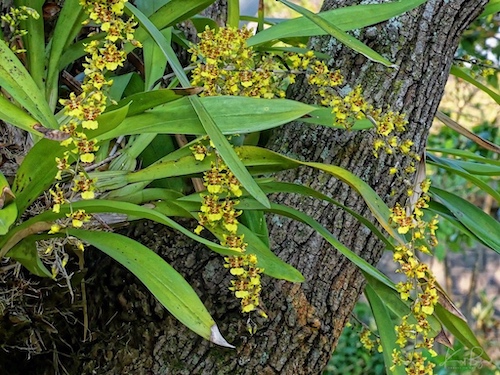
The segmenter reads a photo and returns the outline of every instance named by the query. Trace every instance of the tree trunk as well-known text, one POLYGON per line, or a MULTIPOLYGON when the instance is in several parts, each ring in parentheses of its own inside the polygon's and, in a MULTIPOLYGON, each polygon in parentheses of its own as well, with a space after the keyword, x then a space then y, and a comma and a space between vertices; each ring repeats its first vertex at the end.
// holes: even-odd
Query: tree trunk
MULTIPOLYGON (((89 252, 89 267, 93 269, 87 281, 87 290, 90 340, 74 347, 77 353, 68 353, 70 360, 59 354, 60 363, 76 364, 69 373, 98 374, 316 374, 322 371, 337 343, 338 338, 363 287, 364 281, 359 271, 311 230, 288 220, 272 217, 270 221, 273 250, 283 259, 299 269, 307 280, 300 285, 264 277, 262 298, 270 319, 248 322, 239 312, 239 303, 227 289, 229 277, 220 257, 168 229, 147 223, 131 227, 130 234, 157 251, 183 275, 199 294, 227 340, 236 346, 235 350, 220 348, 198 337, 175 320, 132 275, 94 251, 89 252), (247 324, 257 324, 258 330, 253 336, 248 333, 247 324), (72 360, 79 356, 79 364, 72 360)), ((369 61, 329 38, 317 38, 311 43, 314 48, 332 56, 331 64, 341 69, 350 87, 361 84, 369 101, 377 107, 391 106, 393 110, 405 112, 409 121, 406 137, 414 140, 417 153, 423 150, 429 128, 440 101, 455 51, 463 31, 480 12, 487 0, 467 1, 430 0, 417 9, 402 16, 366 29, 355 35, 397 65, 399 69, 389 69, 369 61)), ((396 162, 403 166, 410 161, 401 156, 373 158, 370 132, 348 132, 295 124, 283 127, 272 136, 270 144, 273 149, 306 160, 338 165, 355 173, 369 183, 390 207, 397 201, 404 203, 405 184, 387 173, 396 162), (389 196, 394 188, 399 194, 389 196)), ((376 263, 384 248, 370 233, 342 211, 319 202, 294 196, 278 195, 272 200, 298 208, 314 217, 348 247, 372 263, 376 263)), ((369 216, 369 212, 362 200, 344 184, 310 170, 302 169, 282 174, 281 178, 319 189, 362 214, 369 216)), ((326 0, 322 9, 351 5, 356 1, 326 0)), ((294 97, 307 101, 313 100, 304 84, 293 93, 294 97)), ((40 369, 35 373, 53 374, 49 368, 40 369)), ((68 348, 58 347, 57 352, 66 353, 68 348)))
MULTIPOLYGON (((366 97, 374 106, 404 112, 409 122, 404 138, 413 140, 416 153, 422 154, 432 121, 442 96, 454 54, 462 33, 481 11, 485 1, 466 1, 452 2, 431 0, 417 9, 401 16, 365 29, 354 35, 397 65, 399 69, 389 69, 369 61, 363 56, 326 37, 312 39, 312 47, 331 56, 331 65, 340 69, 350 87, 362 86, 366 97)), ((283 342, 280 366, 271 365, 276 374, 309 374, 320 373, 336 345, 343 328, 364 286, 364 279, 358 268, 336 251, 314 231, 288 219, 272 220, 270 235, 276 254, 298 268, 306 276, 306 282, 296 285, 275 281, 269 290, 275 311, 277 306, 286 306, 286 313, 273 321, 274 333, 279 332, 277 341, 283 342)), ((340 131, 297 123, 274 132, 270 145, 274 150, 302 160, 314 161, 341 166, 367 181, 390 207, 397 202, 405 204, 407 187, 401 179, 389 175, 389 168, 398 165, 402 170, 411 160, 401 155, 382 155, 377 160, 373 155, 373 138, 370 132, 363 133, 340 131)), ((275 197, 281 203, 298 208, 313 217, 332 232, 342 243, 372 264, 377 264, 384 247, 370 231, 344 211, 315 200, 282 194, 275 197)), ((367 217, 372 216, 361 197, 344 183, 310 169, 288 171, 280 178, 317 189, 367 217)), ((297 85, 292 97, 308 102, 312 101, 311 91, 297 85)), ((356 1, 325 0, 322 10, 351 5, 356 1)))

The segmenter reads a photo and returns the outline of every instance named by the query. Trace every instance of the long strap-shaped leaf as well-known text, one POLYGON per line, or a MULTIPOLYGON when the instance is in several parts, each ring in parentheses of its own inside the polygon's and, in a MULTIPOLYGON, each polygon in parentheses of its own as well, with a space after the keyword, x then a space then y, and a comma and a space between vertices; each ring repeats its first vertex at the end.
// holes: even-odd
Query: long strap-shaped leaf
POLYGON ((487 158, 468 150, 463 150, 451 148, 427 148, 425 151, 433 153, 439 153, 443 155, 452 155, 457 156, 464 159, 468 159, 477 161, 481 163, 493 165, 500 166, 500 160, 496 160, 491 158, 487 158))
MULTIPOLYGON (((161 30, 168 26, 174 26, 178 23, 195 15, 212 4, 216 0, 170 0, 164 5, 147 18, 148 18, 157 29, 161 30)), ((149 32, 148 30, 140 29, 136 31, 135 37, 140 41, 144 41, 149 32)))
POLYGON ((28 17, 20 23, 20 28, 24 30, 30 30, 22 37, 24 45, 26 60, 26 65, 34 82, 36 83, 39 89, 43 92, 44 88, 45 58, 45 42, 44 19, 41 15, 43 14, 42 7, 45 1, 43 0, 16 0, 16 6, 26 6, 32 9, 38 13, 39 17, 28 17))
MULTIPOLYGON (((212 97, 200 97, 199 100, 223 134, 243 134, 267 130, 287 123, 314 111, 315 107, 296 101, 284 99, 268 99, 233 96, 214 96, 212 97), (238 107, 238 111, 233 110, 238 107)), ((98 139, 102 140, 114 138, 120 135, 127 135, 147 133, 205 135, 205 130, 191 100, 187 98, 182 98, 166 105, 161 106, 135 116, 128 117, 113 131, 104 134, 98 139)), ((137 99, 142 101, 150 96, 154 101, 154 95, 161 90, 157 90, 150 92, 136 95, 137 99)), ((132 102, 130 112, 138 103, 132 102)), ((333 123, 333 119, 331 115, 328 122, 333 123)))
POLYGON ((386 370, 386 374, 399 375, 403 375, 406 374, 403 365, 393 366, 392 353, 399 348, 396 343, 395 325, 387 307, 387 302, 377 294, 376 289, 368 282, 365 288, 364 293, 368 300, 374 318, 377 326, 383 351, 382 353, 386 370))
POLYGON ((224 347, 234 348, 221 335, 216 324, 193 289, 179 273, 158 255, 143 245, 127 237, 115 233, 70 229, 67 232, 99 249, 127 268, 144 283, 150 292, 183 324, 202 337, 224 347))
POLYGON ((380 63, 388 67, 397 67, 397 66, 354 37, 348 34, 333 24, 316 14, 302 7, 284 0, 278 0, 292 9, 298 12, 313 22, 332 36, 345 45, 375 62, 380 63))
POLYGON ((238 180, 254 198, 266 207, 270 207, 270 202, 265 194, 260 188, 251 175, 242 163, 233 148, 233 147, 227 140, 204 106, 203 106, 198 97, 189 97, 190 100, 206 132, 215 146, 216 149, 228 167, 238 180))
POLYGON ((0 94, 0 119, 23 130, 30 132, 39 136, 44 136, 39 131, 34 130, 33 126, 40 123, 31 116, 24 110, 20 108, 0 94))
POLYGON ((394 288, 393 282, 385 275, 358 255, 344 245, 319 223, 307 215, 293 208, 282 205, 274 204, 272 203, 269 212, 275 213, 281 215, 300 221, 308 225, 312 228, 347 258, 363 271, 372 276, 389 287, 394 288))
POLYGON ((499 222, 471 203, 449 192, 436 188, 431 188, 431 193, 433 197, 451 211, 457 220, 467 228, 485 244, 493 250, 500 254, 500 226, 499 222))
POLYGON ((48 60, 46 78, 46 87, 45 91, 48 103, 50 108, 55 108, 58 97, 58 80, 60 69, 60 65, 61 57, 64 51, 74 39, 82 27, 82 23, 87 16, 80 4, 79 0, 65 0, 64 5, 57 19, 57 21, 50 44, 48 47, 48 60))
MULTIPOLYGON (((75 202, 70 205, 62 205, 58 214, 51 211, 47 211, 32 218, 15 227, 9 235, 1 238, 0 246, 2 246, 19 232, 34 225, 36 222, 51 222, 68 214, 74 210, 83 209, 90 213, 107 213, 111 212, 124 214, 135 219, 149 219, 177 230, 188 237, 196 241, 205 245, 214 251, 226 255, 235 255, 238 253, 223 246, 214 243, 197 235, 163 214, 142 206, 126 202, 113 201, 103 200, 84 200, 75 202)), ((10 249, 2 249, 3 254, 10 249)))
MULTIPOLYGON (((319 16, 331 23, 335 23, 336 26, 343 31, 358 29, 385 21, 389 19, 412 9, 426 2, 428 0, 406 0, 404 1, 396 1, 388 3, 356 5, 335 9, 320 13, 319 16)), ((248 40, 247 45, 252 46, 261 45, 270 41, 285 38, 305 37, 328 34, 323 29, 306 17, 299 17, 282 22, 256 34, 248 40)))
POLYGON ((451 172, 451 173, 459 175, 468 180, 477 186, 482 190, 490 195, 498 202, 500 202, 500 193, 489 185, 486 182, 470 173, 459 165, 456 161, 449 158, 441 158, 432 154, 427 154, 427 163, 431 164, 444 169, 451 172))
MULTIPOLYGON (((236 149, 243 164, 250 168, 252 173, 259 174, 275 172, 290 169, 296 168, 302 165, 314 168, 330 174, 346 183, 360 194, 377 220, 388 233, 401 244, 407 243, 405 240, 389 222, 390 215, 390 211, 388 207, 370 186, 361 179, 350 172, 340 167, 319 163, 305 162, 293 159, 263 148, 252 146, 241 146, 236 149)), ((145 181, 174 176, 185 175, 191 175, 203 172, 210 166, 210 158, 205 158, 204 162, 198 162, 191 156, 187 156, 182 158, 151 166, 144 169, 127 175, 123 180, 123 184, 145 181)))
POLYGON ((355 211, 322 193, 309 187, 297 184, 274 181, 266 184, 260 184, 266 193, 292 193, 312 197, 323 200, 339 207, 343 210, 347 212, 363 224, 384 243, 389 250, 393 250, 394 246, 379 229, 366 218, 355 211))
POLYGON ((46 101, 44 96, 26 69, 4 41, 0 39, 0 85, 36 119, 43 125, 48 128, 57 129, 58 125, 46 101))

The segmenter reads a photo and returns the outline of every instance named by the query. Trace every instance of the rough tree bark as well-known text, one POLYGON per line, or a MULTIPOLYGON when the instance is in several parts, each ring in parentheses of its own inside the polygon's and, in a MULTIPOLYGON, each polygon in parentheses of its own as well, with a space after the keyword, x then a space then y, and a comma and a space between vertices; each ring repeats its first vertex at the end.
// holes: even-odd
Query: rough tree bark
MULTIPOLYGON (((308 228, 280 218, 270 218, 273 249, 280 257, 299 269, 307 279, 302 285, 264 278, 262 299, 269 314, 269 320, 255 322, 259 328, 255 336, 248 335, 246 319, 238 312, 239 304, 226 289, 229 279, 221 259, 169 230, 146 223, 134 227, 130 233, 158 252, 183 274, 200 295, 228 341, 236 346, 235 350, 219 348, 197 337, 172 318, 129 273, 116 266, 108 259, 97 258, 95 251, 89 254, 92 269, 87 286, 91 337, 88 342, 79 344, 79 351, 70 355, 78 361, 67 361, 60 355, 59 360, 67 364, 70 373, 93 374, 316 374, 322 371, 336 345, 337 340, 364 285, 360 272, 308 228)), ((423 149, 432 119, 437 109, 461 33, 480 12, 487 0, 431 0, 417 9, 402 16, 366 29, 355 35, 398 65, 399 69, 389 69, 370 62, 329 38, 317 38, 312 43, 312 47, 332 56, 331 64, 341 69, 351 87, 361 83, 368 99, 378 107, 391 106, 394 110, 406 112, 409 122, 407 137, 413 139, 417 153, 423 149)), ((388 175, 388 169, 397 162, 402 166, 409 161, 400 156, 373 158, 370 133, 351 133, 295 124, 282 128, 273 135, 270 144, 273 149, 302 159, 339 165, 353 172, 368 182, 390 206, 397 201, 404 203, 404 184, 388 175), (392 188, 402 193, 390 197, 392 188)), ((377 263, 383 249, 380 243, 348 215, 322 203, 301 198, 278 195, 275 200, 298 208, 315 217, 346 245, 372 263, 377 263)), ((302 170, 285 173, 280 178, 317 188, 366 216, 370 214, 361 199, 340 182, 309 170, 302 170)), ((323 10, 360 3, 352 0, 325 0, 323 10)), ((311 96, 303 85, 292 96, 310 102, 311 96)), ((49 367, 36 373, 52 373, 49 367)))

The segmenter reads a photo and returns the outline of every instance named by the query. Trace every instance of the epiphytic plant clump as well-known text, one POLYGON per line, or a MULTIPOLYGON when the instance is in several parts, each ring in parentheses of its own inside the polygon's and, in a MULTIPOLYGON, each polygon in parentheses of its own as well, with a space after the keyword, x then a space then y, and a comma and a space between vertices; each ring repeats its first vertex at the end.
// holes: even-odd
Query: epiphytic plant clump
MULTIPOLYGON (((192 21, 200 30, 200 43, 191 45, 192 65, 183 66, 171 43, 183 48, 190 45, 177 25, 199 13, 210 1, 160 1, 157 9, 148 1, 104 0, 69 0, 58 3, 59 17, 41 18, 43 2, 17 0, 19 7, 2 16, 3 29, 11 32, 0 39, 0 119, 32 134, 34 144, 9 180, 0 172, 0 257, 13 269, 17 260, 33 274, 66 282, 72 299, 81 299, 84 339, 90 325, 87 314, 84 281, 76 291, 76 278, 71 278, 77 258, 80 272, 85 268, 83 253, 85 246, 92 245, 129 269, 176 319, 203 338, 230 348, 205 304, 182 275, 162 258, 167 248, 149 248, 115 230, 115 226, 144 218, 174 229, 219 254, 232 278, 229 288, 239 300, 242 313, 266 316, 276 312, 263 309, 261 277, 265 275, 290 282, 303 282, 306 277, 272 251, 266 219, 267 214, 285 216, 308 225, 363 271, 367 281, 367 295, 380 331, 375 342, 365 329, 360 340, 372 349, 382 349, 387 368, 394 365, 397 373, 430 373, 431 367, 422 361, 421 350, 432 350, 433 339, 442 326, 466 333, 459 336, 468 347, 478 346, 466 322, 446 319, 436 291, 440 289, 427 266, 419 261, 417 253, 427 253, 435 243, 436 219, 424 220, 423 211, 433 210, 427 194, 428 185, 414 186, 409 182, 405 192, 394 192, 411 206, 396 205, 391 210, 369 184, 341 166, 295 159, 266 149, 260 133, 297 121, 357 132, 373 141, 373 157, 394 153, 397 157, 381 157, 399 164, 388 166, 388 173, 398 176, 398 185, 414 176, 420 158, 406 132, 407 122, 404 114, 393 111, 390 107, 375 108, 365 96, 361 86, 349 87, 339 70, 330 69, 321 55, 294 41, 306 30, 291 23, 315 20, 307 27, 336 21, 327 12, 320 19, 283 0, 287 4, 307 16, 281 24, 292 38, 285 38, 280 25, 263 30, 264 17, 259 18, 258 32, 226 26, 212 31, 205 17, 192 21), (274 194, 299 194, 334 204, 352 215, 391 250, 406 279, 397 285, 343 244, 328 229, 300 210, 268 200, 274 194), (363 198, 372 215, 366 218, 328 195, 294 182, 286 183, 274 181, 275 173, 298 167, 313 168, 342 181, 363 198), (288 88, 294 84, 306 85, 315 98, 316 106, 285 98, 288 88), (195 219, 199 224, 193 233, 173 218, 195 219), (168 69, 173 77, 168 88, 158 86, 168 69), (211 232, 219 242, 200 237, 203 231, 211 232), (414 190, 425 192, 418 200, 414 190), (387 331, 387 322, 398 327, 387 331), (143 44, 143 51, 132 51, 143 44), (22 6, 31 4, 36 10, 22 6)), ((341 8, 346 30, 383 21, 422 4, 421 0, 341 8)), ((342 29, 327 26, 325 31, 373 61, 391 67, 392 63, 352 37, 344 38, 342 29)), ((229 25, 239 25, 235 2, 229 2, 229 25)), ((260 329, 249 316, 246 325, 251 335, 260 329)), ((323 323, 314 321, 314 330, 323 323)), ((5 310, 0 300, 0 314, 5 310)))

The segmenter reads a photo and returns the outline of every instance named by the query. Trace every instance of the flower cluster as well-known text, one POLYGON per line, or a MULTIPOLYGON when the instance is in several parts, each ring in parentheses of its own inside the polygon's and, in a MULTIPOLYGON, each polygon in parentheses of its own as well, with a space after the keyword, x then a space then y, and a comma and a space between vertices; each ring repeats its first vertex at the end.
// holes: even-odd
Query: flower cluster
POLYGON ((188 51, 192 53, 192 61, 198 63, 192 74, 192 86, 200 85, 205 89, 202 95, 210 96, 219 95, 229 95, 271 98, 277 95, 283 97, 285 91, 279 88, 280 79, 272 72, 280 66, 271 58, 257 54, 252 48, 246 45, 246 41, 251 35, 251 31, 244 28, 238 29, 228 27, 220 29, 216 32, 208 28, 200 35, 201 40, 199 44, 195 45, 188 51))
POLYGON ((382 348, 380 340, 380 338, 378 337, 373 338, 373 332, 369 329, 365 326, 359 334, 360 341, 364 348, 368 350, 368 351, 372 351, 376 346, 379 352, 382 352, 382 348))
MULTIPOLYGON (((335 114, 334 125, 350 129, 357 120, 367 118, 375 125, 374 154, 377 158, 381 149, 388 154, 399 152, 412 158, 410 165, 404 168, 404 174, 412 174, 415 170, 415 163, 420 157, 410 150, 414 143, 410 139, 403 140, 400 136, 406 129, 407 122, 404 115, 389 109, 383 111, 374 107, 366 101, 361 87, 358 86, 341 96, 339 88, 343 83, 344 79, 340 71, 329 69, 325 62, 317 58, 313 51, 308 51, 304 53, 286 52, 279 54, 258 52, 247 46, 246 41, 251 35, 250 30, 227 27, 216 31, 208 28, 200 35, 201 41, 189 50, 192 54, 192 61, 197 64, 192 73, 192 85, 204 87, 203 95, 209 96, 218 95, 233 95, 268 98, 284 98, 286 88, 295 82, 296 74, 305 74, 307 82, 313 87, 321 104, 332 108, 332 113, 335 114)), ((395 166, 390 173, 397 173, 395 166)))
MULTIPOLYGON (((333 95, 333 97, 327 96, 321 102, 332 107, 332 111, 335 115, 335 119, 334 121, 336 125, 343 126, 348 129, 353 125, 355 120, 364 119, 364 113, 368 108, 368 104, 362 94, 361 86, 357 86, 356 88, 346 95, 343 98, 337 95, 333 95)), ((324 96, 322 91, 320 95, 324 96)))
POLYGON ((10 33, 10 46, 11 50, 15 53, 23 53, 27 51, 19 46, 17 43, 18 39, 27 34, 27 30, 21 29, 20 24, 23 21, 28 19, 28 17, 32 17, 33 19, 37 19, 41 16, 35 10, 29 7, 25 6, 21 6, 16 8, 10 8, 9 12, 5 14, 0 16, 2 27, 8 26, 10 33))
MULTIPOLYGON (((260 275, 264 270, 257 267, 257 257, 253 254, 246 254, 247 243, 244 242, 244 235, 238 233, 238 216, 242 213, 234 208, 239 203, 236 198, 242 196, 241 185, 234 175, 223 162, 221 158, 217 157, 215 162, 212 162, 210 169, 204 173, 204 184, 207 190, 201 194, 202 202, 199 215, 199 224, 195 231, 198 235, 205 228, 220 234, 222 245, 240 254, 223 258, 226 262, 225 266, 236 279, 232 281, 230 288, 241 301, 242 312, 248 313, 255 310, 262 311, 258 308, 261 288, 260 275)), ((209 153, 207 147, 200 143, 191 148, 196 159, 201 160, 209 153)))
POLYGON ((468 55, 463 55, 462 57, 454 59, 459 67, 469 66, 470 68, 469 73, 474 77, 480 76, 484 78, 487 78, 496 74, 500 70, 498 66, 494 66, 493 61, 486 59, 480 59, 472 57, 468 55))
POLYGON ((257 257, 253 254, 241 254, 243 255, 224 257, 226 262, 225 267, 230 269, 230 273, 236 277, 236 280, 231 281, 232 286, 229 289, 234 292, 236 297, 241 299, 241 304, 242 312, 247 313, 257 310, 263 317, 265 314, 262 310, 258 308, 259 304, 260 293, 262 288, 261 284, 260 275, 263 270, 257 267, 257 257))
MULTIPOLYGON (((106 71, 112 71, 123 65, 126 55, 122 45, 129 42, 135 45, 139 45, 133 38, 136 24, 132 17, 125 21, 122 17, 126 0, 101 0, 95 1, 81 0, 80 4, 89 15, 89 20, 100 27, 105 33, 104 40, 93 40, 85 46, 86 57, 83 65, 85 77, 81 87, 81 94, 70 93, 69 98, 59 100, 64 107, 68 120, 60 126, 60 131, 68 135, 60 144, 68 148, 62 158, 56 158, 58 172, 56 176, 56 180, 61 180, 64 173, 73 177, 71 192, 67 198, 58 184, 50 192, 54 200, 53 210, 58 212, 60 204, 71 201, 78 194, 84 199, 93 199, 95 195, 95 180, 88 177, 81 167, 81 164, 93 163, 95 159, 95 153, 98 149, 96 140, 88 138, 87 131, 97 129, 98 125, 97 118, 103 113, 106 108, 108 100, 107 93, 113 81, 105 77, 106 71), (74 160, 77 164, 72 167, 74 160)), ((83 222, 87 221, 87 216, 72 213, 72 223, 81 226, 83 222)))
POLYGON ((426 350, 433 356, 437 355, 433 349, 434 339, 431 335, 431 329, 428 317, 434 313, 434 309, 438 301, 438 295, 435 278, 428 266, 417 259, 416 252, 430 254, 429 248, 437 245, 435 233, 437 229, 437 217, 433 218, 427 222, 423 220, 423 209, 427 207, 429 198, 427 194, 430 184, 429 180, 425 180, 421 184, 422 195, 415 204, 412 213, 408 215, 405 209, 398 204, 392 209, 391 220, 396 226, 400 234, 412 234, 408 243, 396 247, 393 257, 394 261, 400 265, 398 271, 406 276, 406 281, 399 282, 396 286, 402 300, 411 302, 411 312, 402 318, 401 323, 396 327, 397 343, 401 349, 393 352, 393 365, 404 365, 408 374, 433 374, 434 363, 426 363, 422 355, 421 348, 426 350), (403 350, 411 341, 413 345, 409 352, 403 354, 403 350))
POLYGON ((197 64, 192 73, 192 86, 202 86, 205 91, 201 94, 206 96, 221 95, 226 95, 271 98, 284 98, 287 86, 295 82, 296 74, 307 74, 309 83, 322 87, 325 92, 331 87, 338 85, 342 82, 342 77, 338 71, 331 72, 323 61, 318 60, 312 51, 301 53, 286 52, 279 55, 272 53, 261 53, 246 45, 246 40, 252 35, 250 30, 227 27, 215 31, 208 28, 200 35, 201 41, 189 50, 192 54, 192 61, 197 64))
POLYGON ((98 1, 81 0, 80 3, 89 15, 90 19, 106 33, 103 40, 94 40, 85 45, 87 56, 83 65, 85 76, 82 86, 82 93, 78 95, 71 93, 68 99, 60 101, 71 120, 60 129, 69 134, 70 138, 64 141, 66 145, 73 144, 78 148, 73 152, 79 154, 82 162, 93 162, 93 157, 89 155, 96 151, 95 144, 88 140, 84 133, 85 129, 92 130, 97 129, 98 125, 97 118, 105 110, 108 98, 106 94, 113 81, 105 79, 105 72, 115 70, 124 63, 126 56, 123 46, 127 41, 139 47, 139 43, 133 39, 135 23, 132 17, 125 21, 121 18, 126 0, 98 1))
POLYGON ((72 295, 71 284, 71 274, 66 270, 66 266, 69 260, 69 255, 64 247, 69 246, 82 252, 84 251, 84 246, 81 241, 73 237, 67 237, 61 238, 53 238, 46 240, 37 241, 37 249, 40 257, 44 264, 50 264, 52 278, 55 279, 59 276, 65 279, 71 293, 72 295))

